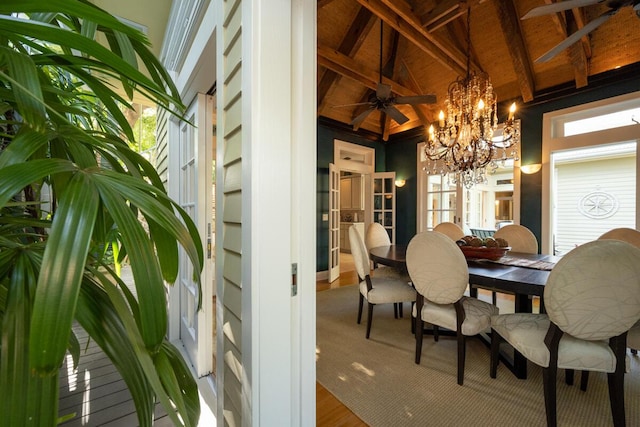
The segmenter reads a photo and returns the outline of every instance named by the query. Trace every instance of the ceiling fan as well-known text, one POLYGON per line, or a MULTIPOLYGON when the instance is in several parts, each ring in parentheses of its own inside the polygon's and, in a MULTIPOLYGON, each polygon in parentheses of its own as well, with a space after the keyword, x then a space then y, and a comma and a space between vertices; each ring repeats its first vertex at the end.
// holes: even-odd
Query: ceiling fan
POLYGON ((562 12, 570 9, 592 5, 601 3, 605 3, 609 9, 598 17, 577 31, 572 34, 563 41, 543 55, 534 61, 537 62, 547 62, 565 49, 573 44, 605 22, 618 12, 623 7, 628 6, 632 6, 636 14, 640 17, 640 0, 565 0, 534 8, 524 15, 521 19, 526 19, 554 13, 562 12))
POLYGON ((370 96, 368 101, 359 103, 336 106, 338 107, 364 105, 368 105, 368 108, 353 119, 350 123, 355 128, 359 127, 362 123, 372 112, 377 110, 383 112, 388 115, 400 125, 406 122, 410 119, 394 106, 400 104, 414 105, 436 103, 436 96, 432 94, 405 96, 392 96, 391 85, 382 83, 382 55, 383 33, 383 22, 381 19, 380 26, 380 48, 379 71, 379 81, 377 85, 376 92, 370 96))

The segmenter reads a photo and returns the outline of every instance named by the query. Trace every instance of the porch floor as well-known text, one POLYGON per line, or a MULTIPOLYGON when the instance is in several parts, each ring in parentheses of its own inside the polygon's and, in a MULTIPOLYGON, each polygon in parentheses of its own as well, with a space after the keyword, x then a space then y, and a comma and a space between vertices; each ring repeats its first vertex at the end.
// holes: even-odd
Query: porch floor
MULTIPOLYGON (((125 383, 119 373, 106 355, 92 339, 87 347, 88 335, 79 325, 75 325, 73 329, 80 342, 81 350, 80 362, 77 370, 73 370, 73 361, 70 355, 67 356, 60 371, 59 408, 59 416, 75 414, 73 418, 59 425, 68 427, 87 426, 129 427, 138 425, 135 407, 130 393, 125 383)), ((173 425, 162 406, 157 404, 154 417, 155 421, 154 426, 168 427, 173 425)))

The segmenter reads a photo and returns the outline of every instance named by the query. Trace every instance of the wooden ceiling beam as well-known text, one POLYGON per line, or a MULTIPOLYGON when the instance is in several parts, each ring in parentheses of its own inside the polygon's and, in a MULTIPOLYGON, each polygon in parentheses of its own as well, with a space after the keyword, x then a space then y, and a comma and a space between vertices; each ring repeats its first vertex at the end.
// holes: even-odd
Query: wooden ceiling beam
POLYGON ((459 17, 465 14, 468 6, 472 8, 486 1, 487 0, 470 0, 466 1, 454 0, 446 0, 437 4, 436 7, 426 14, 420 19, 423 27, 427 29, 427 31, 432 32, 455 20, 459 17))
POLYGON ((447 68, 458 74, 462 75, 466 74, 466 60, 464 55, 456 49, 446 45, 433 37, 427 30, 423 28, 419 19, 412 11, 409 5, 403 0, 356 0, 363 6, 382 19, 393 28, 423 51, 431 56, 447 68))
MULTIPOLYGON (((567 48, 567 57, 573 68, 574 74, 574 78, 577 88, 585 87, 588 83, 588 59, 583 42, 581 43, 575 43, 567 48)), ((569 36, 569 26, 564 12, 559 13, 551 14, 550 16, 559 34, 565 38, 569 36)), ((554 2, 551 0, 545 0, 545 3, 549 4, 554 2)), ((580 17, 580 21, 584 22, 584 20, 580 17)), ((580 23, 576 21, 576 25, 580 25, 580 23)))
POLYGON ((317 9, 320 9, 324 7, 330 3, 334 1, 335 0, 317 0, 317 9))
POLYGON ((534 74, 531 65, 524 38, 519 25, 518 15, 512 0, 494 0, 493 4, 499 20, 501 24, 501 29, 508 48, 515 73, 518 79, 521 95, 525 103, 533 100, 535 88, 534 74))
MULTIPOLYGON (((373 70, 366 67, 334 49, 318 44, 317 48, 318 58, 318 65, 325 67, 341 75, 356 81, 375 91, 379 80, 379 75, 377 70, 373 70)), ((413 96, 418 94, 395 81, 383 76, 382 82, 392 86, 392 91, 397 94, 403 96, 413 96)))
MULTIPOLYGON (((572 11, 578 30, 582 29, 587 23, 585 17, 583 9, 577 8, 573 8, 572 11)), ((592 53, 590 41, 588 35, 584 35, 581 39, 582 44, 587 58, 591 58, 592 53)))
MULTIPOLYGON (((389 68, 391 69, 388 75, 392 80, 397 81, 400 62, 400 59, 403 55, 403 51, 399 49, 399 34, 397 31, 393 31, 392 54, 385 68, 388 70, 389 68)), ((383 128, 382 136, 384 141, 388 141, 392 124, 391 122, 391 118, 388 114, 384 114, 385 117, 383 123, 382 130, 383 128)))
MULTIPOLYGON (((358 51, 378 18, 367 9, 362 6, 359 11, 340 44, 338 48, 339 52, 351 57, 358 51)), ((339 75, 331 70, 327 70, 321 77, 317 89, 317 95, 318 111, 320 112, 324 107, 326 96, 332 85, 339 79, 339 75)))

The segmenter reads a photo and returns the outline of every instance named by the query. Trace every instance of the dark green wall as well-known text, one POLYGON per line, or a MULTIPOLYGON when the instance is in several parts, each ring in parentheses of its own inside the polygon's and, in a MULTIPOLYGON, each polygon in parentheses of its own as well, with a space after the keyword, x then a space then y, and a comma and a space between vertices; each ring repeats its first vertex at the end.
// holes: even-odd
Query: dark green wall
MULTIPOLYGON (((407 243, 416 232, 416 195, 417 189, 416 166, 416 145, 424 139, 415 131, 393 136, 386 144, 362 138, 343 130, 334 130, 332 123, 318 124, 318 200, 317 271, 327 270, 328 261, 328 223, 320 221, 322 212, 328 212, 328 163, 333 160, 333 138, 376 148, 376 171, 395 171, 398 178, 406 179, 406 186, 397 189, 396 220, 397 228, 396 243, 407 243)), ((523 164, 540 163, 542 159, 542 119, 544 113, 575 106, 632 92, 640 91, 640 67, 635 66, 622 72, 590 78, 590 87, 580 90, 569 88, 556 88, 546 94, 536 94, 537 102, 524 105, 519 101, 517 116, 521 121, 521 152, 523 164)), ((537 173, 532 175, 521 174, 521 205, 520 220, 521 224, 531 229, 540 241, 541 231, 542 173, 537 173)), ((510 100, 504 104, 511 104, 510 100)))

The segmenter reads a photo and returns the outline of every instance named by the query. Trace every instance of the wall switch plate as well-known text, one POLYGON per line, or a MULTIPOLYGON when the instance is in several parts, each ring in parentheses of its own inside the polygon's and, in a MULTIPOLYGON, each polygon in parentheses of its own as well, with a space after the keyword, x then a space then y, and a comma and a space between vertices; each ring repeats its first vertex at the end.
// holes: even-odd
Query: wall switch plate
POLYGON ((322 221, 327 221, 329 220, 329 216, 328 213, 323 213, 322 216, 322 221))

